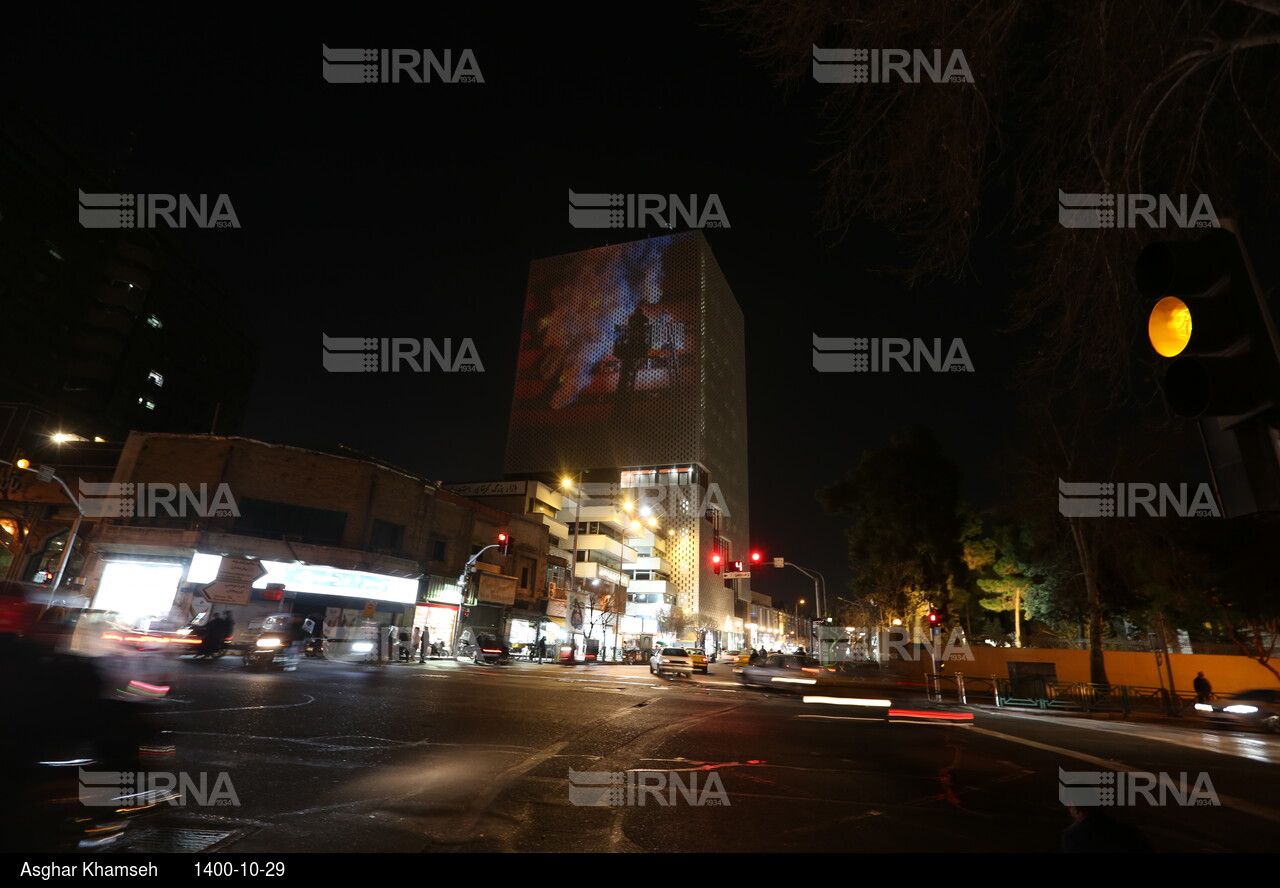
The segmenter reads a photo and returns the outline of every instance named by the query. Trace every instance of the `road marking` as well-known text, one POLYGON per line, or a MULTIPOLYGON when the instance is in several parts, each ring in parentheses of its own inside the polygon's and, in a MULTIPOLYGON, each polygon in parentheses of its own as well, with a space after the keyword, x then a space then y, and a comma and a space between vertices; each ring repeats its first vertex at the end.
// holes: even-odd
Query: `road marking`
MULTIPOLYGON (((1196 734, 1192 736, 1181 736, 1163 733, 1134 733, 1129 730, 1136 726, 1132 723, 1115 724, 1090 720, 1082 723, 1073 721, 1069 725, 1090 730, 1106 731, 1132 737, 1163 742, 1201 751, 1208 751, 1247 759, 1271 765, 1279 763, 1278 748, 1256 737, 1235 735, 1205 734, 1196 734)), ((999 712, 1001 716, 1031 720, 1044 717, 1012 712, 999 712)), ((1187 728, 1169 728, 1170 731, 1191 730, 1187 728)))
POLYGON ((303 702, 287 704, 257 705, 253 706, 233 707, 221 709, 199 710, 190 711, 186 710, 157 711, 156 715, 198 714, 275 709, 292 708, 308 705, 315 702, 315 698, 309 695, 303 695, 308 698, 303 702))
MULTIPOLYGON (((988 729, 972 726, 970 730, 981 734, 1084 761, 1108 770, 1130 772, 1150 773, 1146 769, 1134 767, 1119 761, 1107 759, 1085 753, 1010 735, 988 729)), ((1276 823, 1280 823, 1280 811, 1231 796, 1217 794, 1220 804, 1276 823)))

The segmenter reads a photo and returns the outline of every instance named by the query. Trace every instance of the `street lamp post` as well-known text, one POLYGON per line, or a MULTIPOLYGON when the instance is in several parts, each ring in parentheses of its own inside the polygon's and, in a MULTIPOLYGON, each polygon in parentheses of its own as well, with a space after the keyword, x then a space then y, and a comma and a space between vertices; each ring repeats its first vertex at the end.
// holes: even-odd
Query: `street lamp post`
MULTIPOLYGON (((581 479, 584 474, 588 474, 590 470, 582 470, 572 479, 566 478, 562 480, 562 487, 568 488, 571 480, 577 481, 575 496, 575 514, 572 557, 570 566, 570 576, 569 591, 566 595, 566 625, 569 630, 571 639, 575 634, 570 622, 571 618, 573 601, 570 600, 570 595, 577 593, 576 571, 579 549, 579 542, 581 507, 581 479)), ((576 651, 576 640, 574 644, 576 651)))
POLYGON ((53 607, 54 596, 60 585, 84 515, 83 509, 79 501, 71 492, 65 483, 53 473, 52 467, 44 466, 39 469, 31 468, 24 459, 17 462, 17 468, 37 474, 40 480, 45 481, 52 480, 58 483, 77 510, 77 514, 75 518, 58 565, 57 572, 50 585, 49 601, 47 607, 53 607))

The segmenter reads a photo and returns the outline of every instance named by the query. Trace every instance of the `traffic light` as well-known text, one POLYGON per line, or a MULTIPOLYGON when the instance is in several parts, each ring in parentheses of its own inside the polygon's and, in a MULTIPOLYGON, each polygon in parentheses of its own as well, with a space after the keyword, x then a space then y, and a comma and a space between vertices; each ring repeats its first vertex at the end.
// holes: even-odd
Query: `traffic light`
POLYGON ((711 557, 711 561, 715 574, 720 574, 722 569, 723 559, 721 553, 717 551, 712 553, 711 557))
POLYGON ((504 532, 499 532, 496 539, 501 547, 501 554, 506 555, 510 554, 510 551, 512 542, 510 536, 504 532))
POLYGON ((932 626, 938 625, 941 621, 941 615, 938 609, 931 607, 928 612, 928 623, 932 626))
POLYGON ((759 565, 762 561, 762 554, 758 551, 752 551, 750 555, 750 560, 753 565, 759 565))
POLYGON ((18 469, 28 469, 31 465, 30 460, 23 458, 19 458, 15 464, 18 469))
POLYGON ((1280 370, 1274 326, 1237 235, 1221 227, 1194 241, 1158 242, 1146 246, 1136 262, 1137 284, 1146 298, 1154 300, 1148 320, 1148 339, 1155 352, 1166 360, 1160 379, 1171 412, 1186 418, 1217 417, 1224 430, 1280 407, 1280 370))

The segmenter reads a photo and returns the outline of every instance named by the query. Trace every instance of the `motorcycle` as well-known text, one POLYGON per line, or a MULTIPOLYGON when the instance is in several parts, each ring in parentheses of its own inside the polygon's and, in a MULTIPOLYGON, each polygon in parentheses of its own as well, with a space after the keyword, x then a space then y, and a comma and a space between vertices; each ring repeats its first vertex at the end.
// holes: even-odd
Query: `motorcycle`
POLYGON ((296 671, 299 657, 298 649, 293 645, 292 614, 277 614, 266 617, 260 631, 244 654, 244 664, 247 669, 258 671, 277 669, 284 671, 296 671))
POLYGON ((308 658, 319 659, 327 659, 327 639, 320 637, 311 637, 307 639, 304 651, 304 655, 308 658))

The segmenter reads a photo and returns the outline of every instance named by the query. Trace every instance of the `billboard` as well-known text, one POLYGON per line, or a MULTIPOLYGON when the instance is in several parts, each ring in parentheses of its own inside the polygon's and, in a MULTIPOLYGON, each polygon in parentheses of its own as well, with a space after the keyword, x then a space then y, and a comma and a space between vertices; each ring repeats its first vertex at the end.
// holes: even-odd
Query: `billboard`
POLYGON ((536 261, 531 264, 511 418, 507 472, 546 471, 572 466, 646 464, 688 459, 696 449, 700 398, 700 334, 699 234, 687 233, 621 244, 536 261))

